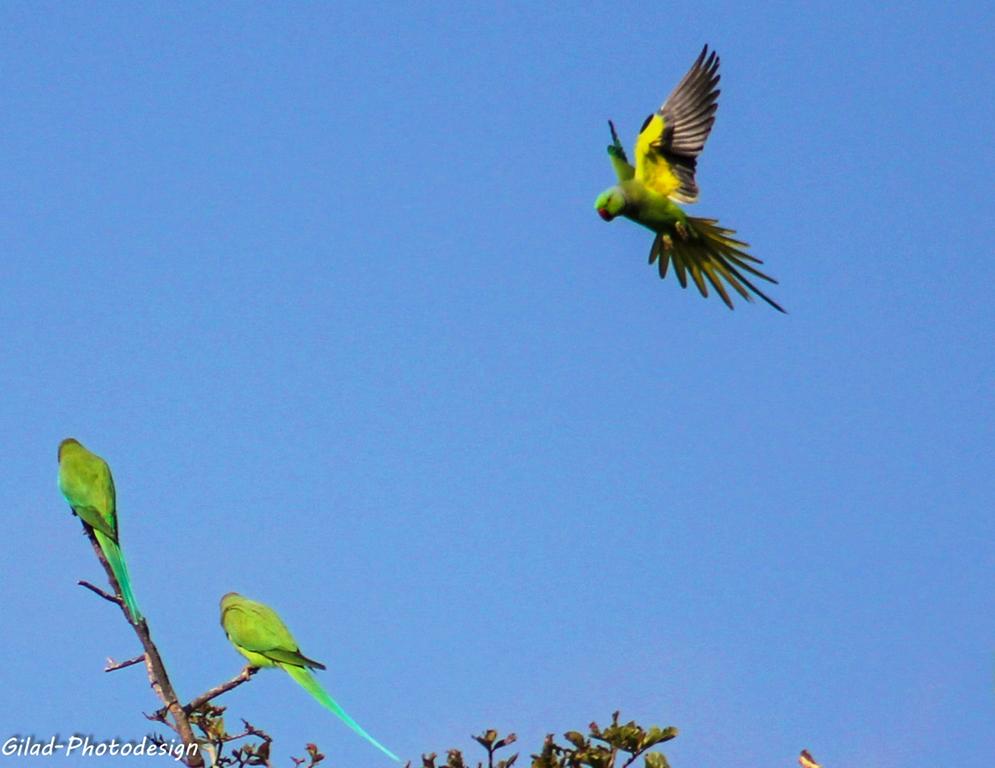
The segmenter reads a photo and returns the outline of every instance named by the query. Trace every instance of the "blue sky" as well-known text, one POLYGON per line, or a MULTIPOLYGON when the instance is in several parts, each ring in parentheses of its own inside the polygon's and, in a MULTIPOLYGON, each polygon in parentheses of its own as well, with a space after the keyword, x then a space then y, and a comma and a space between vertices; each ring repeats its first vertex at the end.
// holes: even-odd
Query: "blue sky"
MULTIPOLYGON (((459 745, 486 727, 517 731, 527 753, 544 735, 622 716, 682 729, 666 751, 673 766, 790 766, 805 746, 827 767, 909 768, 981 764, 995 753, 995 519, 991 206, 993 93, 990 4, 921 3, 903 12, 869 4, 646 4, 618 6, 330 4, 6 4, 0 8, 0 270, 0 416, 4 472, 0 499, 11 523, 1 585, 4 734, 141 738, 157 705, 139 667, 104 675, 103 658, 134 656, 137 644, 118 615, 74 583, 101 573, 55 485, 57 443, 72 434, 110 461, 117 484, 122 536, 138 598, 184 699, 236 674, 242 665, 218 626, 217 599, 232 589, 275 606, 307 653, 329 665, 321 680, 363 726, 406 759, 459 745), (651 235, 624 220, 603 224, 591 204, 613 178, 604 150, 611 116, 628 144, 707 42, 722 55, 720 111, 699 167, 701 201, 694 211, 737 229, 780 283, 770 293, 790 311, 702 299, 646 266, 651 235)), ((243 716, 274 734, 281 765, 316 740, 337 766, 381 764, 379 755, 275 670, 224 698, 231 721, 243 716)))

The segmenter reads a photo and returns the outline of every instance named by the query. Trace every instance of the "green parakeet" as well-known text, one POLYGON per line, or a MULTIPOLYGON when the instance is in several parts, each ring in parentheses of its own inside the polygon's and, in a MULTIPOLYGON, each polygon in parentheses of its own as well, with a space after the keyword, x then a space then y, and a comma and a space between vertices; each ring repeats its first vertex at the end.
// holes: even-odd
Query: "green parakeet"
POLYGON ((707 297, 709 282, 729 308, 733 306, 723 280, 746 300, 753 301, 750 290, 782 313, 783 308, 757 288, 744 272, 772 283, 778 282, 752 266, 763 262, 745 252, 747 244, 733 238, 734 231, 719 226, 716 220, 688 216, 675 202, 692 203, 697 201, 698 189, 695 179, 696 163, 714 122, 719 92, 719 56, 706 45, 693 65, 658 111, 646 118, 635 144, 635 168, 629 163, 613 124, 609 121, 612 139, 607 151, 619 182, 596 197, 595 209, 606 222, 621 215, 650 229, 655 235, 649 256, 649 264, 657 260, 661 278, 665 277, 671 261, 682 287, 687 287, 687 272, 703 296, 707 297))
POLYGON ((74 512, 92 530, 99 545, 111 568, 128 612, 136 625, 143 618, 139 610, 134 596, 128 571, 120 545, 113 478, 108 464, 100 457, 88 450, 74 438, 67 438, 60 443, 58 451, 59 470, 58 477, 59 488, 74 512))
POLYGON ((280 667, 320 703, 339 717, 354 731, 394 760, 399 761, 397 756, 378 742, 353 720, 335 700, 331 698, 312 675, 310 669, 327 669, 324 665, 303 655, 293 637, 279 616, 270 607, 235 593, 228 593, 221 598, 221 624, 234 647, 255 667, 280 667))

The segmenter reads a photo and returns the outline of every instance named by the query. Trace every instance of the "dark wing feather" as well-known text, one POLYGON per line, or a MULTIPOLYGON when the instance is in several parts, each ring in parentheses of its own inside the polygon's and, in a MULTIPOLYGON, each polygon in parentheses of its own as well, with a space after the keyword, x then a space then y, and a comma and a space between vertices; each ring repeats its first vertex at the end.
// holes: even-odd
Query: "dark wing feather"
POLYGON ((720 60, 713 50, 710 54, 706 44, 696 61, 658 111, 664 122, 664 129, 658 141, 653 144, 653 148, 665 157, 680 182, 680 186, 671 196, 678 201, 689 203, 697 200, 698 188, 695 179, 697 157, 702 151, 715 119, 719 90, 716 86, 721 78, 718 72, 720 60))

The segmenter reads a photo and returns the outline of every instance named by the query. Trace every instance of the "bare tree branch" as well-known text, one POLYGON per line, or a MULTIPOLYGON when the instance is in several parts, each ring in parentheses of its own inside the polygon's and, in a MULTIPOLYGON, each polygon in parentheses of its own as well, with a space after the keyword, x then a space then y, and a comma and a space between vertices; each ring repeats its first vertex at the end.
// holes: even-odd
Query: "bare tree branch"
POLYGON ((143 654, 122 662, 117 662, 112 658, 108 658, 104 671, 107 672, 111 672, 131 666, 145 661, 145 655, 143 654))
POLYGON ((199 742, 192 729, 187 713, 181 705, 170 680, 163 661, 156 646, 152 640, 146 620, 143 618, 134 623, 121 597, 122 591, 106 558, 97 541, 92 529, 84 523, 83 527, 115 593, 111 595, 87 582, 80 582, 81 585, 119 606, 126 620, 133 628, 144 650, 143 656, 150 684, 153 690, 165 706, 165 709, 172 718, 172 724, 165 718, 151 717, 171 727, 179 736, 185 746, 198 745, 184 759, 184 763, 190 768, 203 768, 205 762, 200 754, 199 742))
POLYGON ((218 685, 198 696, 185 706, 184 710, 188 713, 195 711, 208 702, 250 680, 253 675, 257 672, 259 668, 247 665, 237 676, 226 682, 218 685))

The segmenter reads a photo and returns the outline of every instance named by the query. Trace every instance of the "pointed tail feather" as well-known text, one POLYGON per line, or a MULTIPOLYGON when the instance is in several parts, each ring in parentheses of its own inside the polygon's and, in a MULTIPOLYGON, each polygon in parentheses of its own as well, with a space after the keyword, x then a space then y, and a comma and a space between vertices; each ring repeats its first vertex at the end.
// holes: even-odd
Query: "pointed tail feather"
POLYGON ((378 742, 353 720, 337 702, 329 696, 309 671, 305 668, 288 664, 279 664, 283 669, 300 685, 320 703, 335 714, 355 732, 395 761, 400 762, 397 756, 378 742))
POLYGON ((756 294, 779 312, 786 311, 754 284, 744 272, 775 284, 776 280, 751 265, 763 263, 746 252, 747 244, 733 238, 734 232, 719 226, 716 220, 691 217, 687 217, 685 238, 676 229, 672 235, 656 234, 650 253, 650 264, 657 260, 661 278, 666 276, 668 264, 672 261, 676 275, 682 287, 687 287, 687 271, 703 297, 708 297, 708 285, 712 286, 731 310, 733 305, 724 283, 749 302, 756 294))
POLYGON ((98 529, 94 529, 94 533, 103 553, 107 559, 120 589, 121 595, 133 622, 137 624, 143 617, 139 610, 133 593, 127 568, 121 549, 117 543, 98 529))

